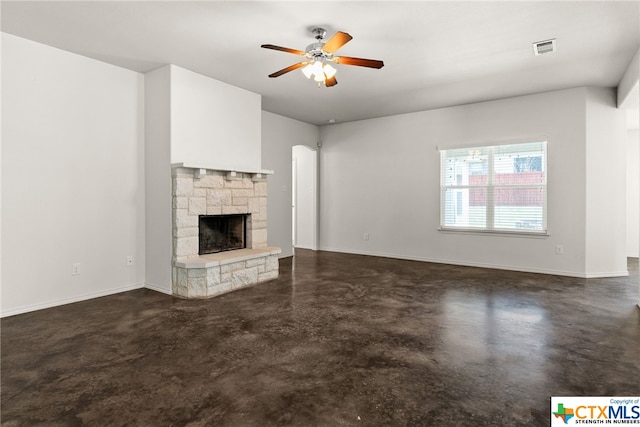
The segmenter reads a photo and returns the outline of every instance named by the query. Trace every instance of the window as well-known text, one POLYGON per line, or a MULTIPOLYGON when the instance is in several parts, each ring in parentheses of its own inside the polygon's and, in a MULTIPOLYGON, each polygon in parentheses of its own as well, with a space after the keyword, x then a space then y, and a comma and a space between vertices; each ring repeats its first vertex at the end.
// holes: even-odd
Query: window
POLYGON ((547 229, 546 220, 546 142, 523 143, 447 150, 441 150, 441 229, 446 230, 508 232, 538 234, 546 234, 547 229))

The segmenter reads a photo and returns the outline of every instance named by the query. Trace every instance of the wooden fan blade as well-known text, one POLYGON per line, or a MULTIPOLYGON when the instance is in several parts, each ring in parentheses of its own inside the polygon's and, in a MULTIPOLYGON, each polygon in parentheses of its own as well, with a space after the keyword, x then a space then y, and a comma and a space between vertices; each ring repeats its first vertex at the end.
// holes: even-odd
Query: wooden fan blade
POLYGON ((359 58, 349 57, 334 57, 334 61, 339 64, 359 66, 379 69, 383 67, 384 65, 383 61, 377 60, 359 58))
POLYGON ((325 43, 322 49, 323 50, 328 53, 333 53, 352 39, 352 36, 344 32, 338 31, 325 43))
POLYGON ((337 85, 337 81, 335 77, 330 77, 332 78, 326 78, 325 81, 325 86, 327 87, 331 87, 337 85))
POLYGON ((263 48, 281 51, 298 55, 304 56, 306 52, 302 51, 274 45, 270 44, 264 44, 260 46, 263 48))
POLYGON ((284 74, 302 67, 306 65, 308 63, 306 62, 299 62, 301 63, 297 63, 285 68, 271 74, 267 77, 273 78, 278 77, 284 74))

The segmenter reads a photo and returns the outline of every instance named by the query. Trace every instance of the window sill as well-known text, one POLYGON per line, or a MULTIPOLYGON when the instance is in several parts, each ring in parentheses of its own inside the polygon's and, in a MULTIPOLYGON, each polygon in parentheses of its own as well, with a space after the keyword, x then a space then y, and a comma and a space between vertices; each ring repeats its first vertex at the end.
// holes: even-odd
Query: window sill
POLYGON ((481 235, 504 237, 527 238, 532 238, 537 239, 546 238, 551 235, 547 232, 524 232, 516 231, 494 230, 461 229, 457 228, 456 229, 448 228, 439 228, 438 231, 443 233, 452 234, 481 235))

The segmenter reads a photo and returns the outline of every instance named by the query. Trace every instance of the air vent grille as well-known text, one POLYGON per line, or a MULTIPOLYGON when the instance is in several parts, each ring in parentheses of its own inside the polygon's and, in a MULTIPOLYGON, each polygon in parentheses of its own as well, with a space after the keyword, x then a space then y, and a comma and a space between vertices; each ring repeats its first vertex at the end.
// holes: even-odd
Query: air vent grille
POLYGON ((536 56, 554 52, 556 51, 556 39, 551 39, 549 40, 541 41, 533 43, 533 49, 536 56))

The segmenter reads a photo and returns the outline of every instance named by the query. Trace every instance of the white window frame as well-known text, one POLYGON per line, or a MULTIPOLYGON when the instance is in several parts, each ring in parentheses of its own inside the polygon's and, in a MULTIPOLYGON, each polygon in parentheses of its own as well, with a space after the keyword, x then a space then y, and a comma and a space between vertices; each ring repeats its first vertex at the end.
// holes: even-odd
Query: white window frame
POLYGON ((543 140, 530 140, 510 143, 502 143, 490 145, 467 147, 471 150, 486 149, 488 154, 487 165, 488 169, 487 176, 487 186, 483 186, 452 184, 446 186, 445 169, 446 151, 451 151, 466 147, 453 147, 449 149, 440 149, 440 231, 449 232, 503 234, 530 237, 543 237, 549 235, 547 225, 548 209, 547 196, 548 192, 547 177, 548 165, 547 161, 548 155, 547 142, 543 140), (494 194, 497 187, 504 187, 504 185, 495 186, 495 148, 501 146, 527 144, 533 142, 541 142, 544 148, 542 156, 542 183, 534 184, 519 184, 513 186, 519 188, 536 188, 543 187, 543 209, 542 230, 538 230, 495 228, 495 205, 494 194), (446 219, 446 190, 467 189, 476 189, 478 188, 486 188, 486 227, 468 227, 445 225, 446 219))

